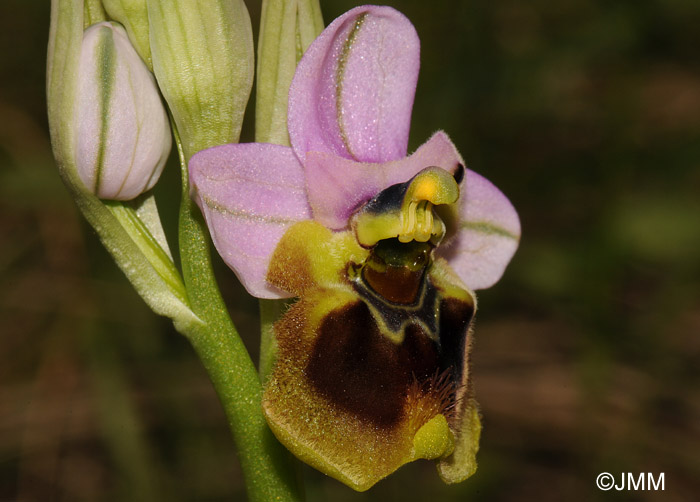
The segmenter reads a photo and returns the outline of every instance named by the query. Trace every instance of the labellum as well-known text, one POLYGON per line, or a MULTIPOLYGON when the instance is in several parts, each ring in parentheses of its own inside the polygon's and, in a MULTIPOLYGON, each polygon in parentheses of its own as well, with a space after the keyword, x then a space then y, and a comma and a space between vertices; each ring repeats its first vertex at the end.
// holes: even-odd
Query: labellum
POLYGON ((403 464, 419 458, 437 459, 464 455, 463 432, 471 439, 479 434, 478 419, 468 383, 469 330, 475 309, 475 298, 434 251, 449 230, 439 213, 447 214, 460 195, 457 180, 463 178, 463 168, 454 176, 441 168, 426 168, 407 182, 389 186, 356 212, 351 221, 352 230, 334 234, 316 222, 297 223, 285 234, 272 258, 268 281, 279 288, 298 294, 299 300, 274 327, 280 350, 277 365, 265 389, 264 408, 269 422, 280 440, 304 461, 360 490, 365 490, 403 464))

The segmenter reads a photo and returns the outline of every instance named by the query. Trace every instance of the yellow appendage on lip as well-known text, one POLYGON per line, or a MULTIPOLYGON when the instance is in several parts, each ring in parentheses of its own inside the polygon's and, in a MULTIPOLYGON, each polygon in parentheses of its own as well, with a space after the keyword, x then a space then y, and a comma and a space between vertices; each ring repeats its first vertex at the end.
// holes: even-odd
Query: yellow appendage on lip
POLYGON ((420 428, 416 433, 413 439, 414 453, 416 459, 435 459, 449 455, 454 449, 454 438, 447 421, 446 417, 442 414, 438 414, 431 419, 420 428))

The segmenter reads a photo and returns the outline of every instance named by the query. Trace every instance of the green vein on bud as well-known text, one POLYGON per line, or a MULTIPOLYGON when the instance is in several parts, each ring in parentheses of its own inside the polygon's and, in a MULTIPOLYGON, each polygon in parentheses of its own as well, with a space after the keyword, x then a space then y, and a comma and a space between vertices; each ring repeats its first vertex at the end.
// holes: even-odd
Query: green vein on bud
POLYGON ((100 94, 103 98, 99 101, 101 125, 99 132, 99 140, 97 156, 95 163, 95 167, 96 171, 93 190, 94 193, 100 193, 104 169, 104 163, 105 151, 108 139, 110 114, 110 103, 112 96, 113 84, 115 80, 115 50, 112 30, 107 29, 100 30, 97 51, 97 59, 99 76, 97 80, 100 87, 100 94))

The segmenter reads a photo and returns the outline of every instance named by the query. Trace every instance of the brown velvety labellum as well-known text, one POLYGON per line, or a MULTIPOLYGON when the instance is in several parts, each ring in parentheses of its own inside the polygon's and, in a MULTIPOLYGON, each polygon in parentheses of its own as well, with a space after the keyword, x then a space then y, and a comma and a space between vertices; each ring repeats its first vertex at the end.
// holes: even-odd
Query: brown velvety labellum
POLYGON ((474 307, 473 303, 454 298, 445 298, 440 303, 439 339, 441 348, 440 365, 443 368, 453 367, 455 372, 454 379, 458 384, 464 369, 464 363, 465 345, 467 341, 467 333, 474 314, 474 307))
POLYGON ((416 380, 425 381, 439 369, 439 357, 437 345, 416 325, 407 326, 403 343, 397 344, 382 334, 367 305, 362 300, 343 307, 327 315, 319 327, 317 340, 306 369, 307 378, 320 394, 339 407, 378 427, 390 428, 398 424, 402 417, 408 387, 416 380))

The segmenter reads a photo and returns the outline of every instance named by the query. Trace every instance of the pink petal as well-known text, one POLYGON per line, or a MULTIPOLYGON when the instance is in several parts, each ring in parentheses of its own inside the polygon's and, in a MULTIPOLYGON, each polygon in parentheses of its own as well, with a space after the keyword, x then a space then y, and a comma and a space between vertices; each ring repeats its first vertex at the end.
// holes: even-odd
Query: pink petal
POLYGON ((499 280, 517 248, 519 243, 521 230, 517 213, 508 199, 489 181, 475 172, 467 170, 465 180, 462 185, 459 230, 455 237, 439 246, 437 250, 438 255, 447 259, 454 270, 469 288, 476 290, 490 287, 499 280))
POLYGON ((440 167, 453 173, 463 161, 453 144, 444 132, 439 131, 420 147, 409 157, 380 164, 356 162, 330 153, 308 152, 305 168, 309 201, 313 210, 314 219, 328 227, 336 230, 345 228, 352 213, 361 205, 389 186, 406 181, 423 169, 430 166, 440 167))
POLYGON ((254 143, 224 145, 202 151, 193 156, 189 164, 190 180, 195 191, 194 196, 204 215, 216 249, 251 295, 261 298, 282 298, 290 295, 270 285, 265 280, 271 254, 284 233, 294 223, 311 218, 311 212, 307 202, 303 169, 290 148, 276 145, 254 143))
POLYGON ((332 22, 311 45, 298 65, 290 90, 288 122, 291 144, 303 164, 307 153, 314 151, 364 162, 384 162, 403 158, 406 154, 411 113, 419 66, 419 40, 414 28, 405 16, 390 7, 364 6, 349 11, 332 22))

